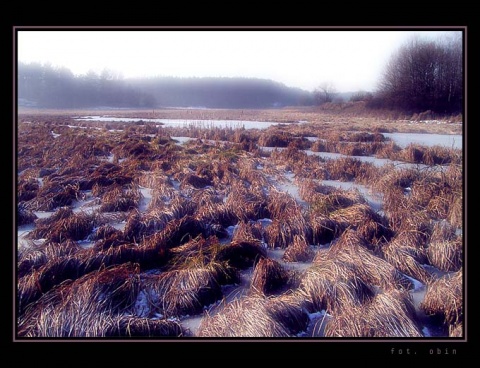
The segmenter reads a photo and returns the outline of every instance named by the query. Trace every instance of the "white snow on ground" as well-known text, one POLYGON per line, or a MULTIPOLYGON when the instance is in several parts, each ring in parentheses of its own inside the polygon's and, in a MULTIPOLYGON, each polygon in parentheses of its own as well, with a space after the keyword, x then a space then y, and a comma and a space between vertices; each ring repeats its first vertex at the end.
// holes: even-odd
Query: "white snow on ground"
POLYGON ((147 209, 152 199, 152 190, 148 188, 140 186, 139 187, 142 197, 139 204, 139 211, 141 212, 145 212, 147 209))
POLYGON ((142 290, 138 294, 134 307, 135 315, 139 317, 148 317, 149 313, 150 313, 150 309, 146 293, 142 290))
POLYGON ((202 314, 194 316, 190 316, 186 318, 180 320, 180 323, 183 328, 189 331, 193 336, 197 336, 198 329, 203 318, 203 314, 202 314))
POLYGON ((34 214, 40 219, 48 218, 54 214, 54 211, 33 211, 34 214))
POLYGON ((244 121, 240 120, 208 120, 172 119, 160 119, 138 118, 122 118, 102 116, 85 116, 80 118, 76 118, 77 121, 103 121, 126 122, 151 122, 162 123, 164 127, 184 127, 192 126, 206 129, 219 127, 222 128, 226 128, 230 127, 235 128, 256 129, 265 129, 272 125, 277 125, 277 122, 244 121))
POLYGON ((61 134, 54 133, 52 130, 51 133, 53 137, 54 138, 58 138, 61 134))
POLYGON ((286 180, 286 182, 283 182, 275 180, 270 177, 270 180, 274 180, 274 185, 278 190, 286 193, 290 195, 295 199, 297 203, 303 207, 307 207, 308 203, 303 200, 300 195, 299 191, 299 187, 293 182, 295 175, 293 172, 287 172, 282 175, 286 180))
POLYGON ((95 243, 95 242, 88 240, 81 240, 76 243, 81 247, 85 249, 88 249, 93 247, 95 243))
MULTIPOLYGON (((429 166, 420 164, 415 164, 392 160, 388 159, 378 158, 371 156, 354 156, 344 155, 339 153, 327 152, 316 152, 309 150, 303 150, 307 155, 320 157, 324 159, 332 159, 347 158, 358 159, 359 161, 371 163, 377 167, 383 166, 387 164, 392 164, 400 168, 425 168, 429 166)), ((281 147, 269 147, 259 146, 260 149, 266 152, 271 152, 275 150, 280 151, 286 149, 281 147)))
POLYGON ((182 145, 192 140, 195 140, 196 138, 187 137, 179 136, 171 136, 170 138, 174 140, 178 141, 177 145, 182 145))
POLYGON ((87 129, 87 127, 83 127, 74 125, 66 125, 67 127, 75 129, 76 128, 83 129, 87 129))
POLYGON ((307 327, 306 331, 303 331, 296 335, 299 337, 324 337, 324 329, 327 323, 331 317, 325 310, 319 312, 309 313, 308 316, 310 321, 307 327))
POLYGON ((107 158, 106 156, 106 161, 110 163, 113 163, 114 161, 114 157, 116 157, 112 154, 110 154, 107 158))
POLYGON ((422 332, 425 337, 430 337, 432 336, 428 328, 429 327, 424 326, 426 327, 423 327, 422 332))
POLYGON ((435 134, 419 133, 382 133, 386 138, 390 138, 398 145, 403 148, 407 147, 411 143, 419 144, 429 146, 433 146, 438 145, 447 147, 452 148, 462 149, 462 135, 435 134))
POLYGON ((364 185, 359 184, 352 182, 343 182, 335 180, 322 180, 319 182, 323 185, 326 185, 336 187, 344 190, 348 190, 355 189, 359 191, 366 200, 373 210, 377 211, 381 211, 383 207, 383 200, 380 194, 375 194, 371 189, 364 185))
POLYGON ((230 238, 230 240, 233 235, 235 231, 238 227, 238 225, 231 225, 233 226, 229 226, 224 230, 226 230, 229 238, 230 238))
POLYGON ((425 288, 425 284, 405 274, 402 274, 411 281, 414 285, 414 287, 413 291, 420 291, 424 289, 425 288))
POLYGON ((77 200, 72 203, 71 207, 73 212, 76 213, 82 212, 86 214, 91 214, 100 208, 102 206, 99 204, 99 200, 98 198, 94 198, 90 195, 91 191, 89 191, 85 192, 86 196, 84 197, 88 199, 77 200))
POLYGON ((180 182, 178 180, 171 178, 170 180, 175 190, 179 191, 180 189, 180 182))
POLYGON ((126 221, 123 221, 119 222, 111 223, 110 225, 116 229, 119 230, 123 231, 125 229, 126 221))
POLYGON ((32 231, 34 230, 34 225, 32 224, 27 224, 29 225, 24 225, 17 227, 17 244, 18 248, 27 247, 29 246, 29 243, 33 240, 27 239, 27 235, 32 231))

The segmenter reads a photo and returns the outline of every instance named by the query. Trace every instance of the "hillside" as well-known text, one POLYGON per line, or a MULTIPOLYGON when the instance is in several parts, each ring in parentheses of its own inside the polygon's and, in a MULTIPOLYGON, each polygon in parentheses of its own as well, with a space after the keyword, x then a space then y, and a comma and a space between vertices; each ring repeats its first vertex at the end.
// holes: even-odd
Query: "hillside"
POLYGON ((156 77, 129 79, 120 78, 107 71, 97 74, 91 71, 85 75, 75 75, 67 68, 57 68, 47 65, 18 63, 18 100, 20 106, 28 106, 50 108, 113 107, 120 108, 183 107, 230 108, 270 108, 275 107, 308 105, 312 103, 312 93, 301 89, 289 87, 271 80, 251 78, 190 78, 156 77))

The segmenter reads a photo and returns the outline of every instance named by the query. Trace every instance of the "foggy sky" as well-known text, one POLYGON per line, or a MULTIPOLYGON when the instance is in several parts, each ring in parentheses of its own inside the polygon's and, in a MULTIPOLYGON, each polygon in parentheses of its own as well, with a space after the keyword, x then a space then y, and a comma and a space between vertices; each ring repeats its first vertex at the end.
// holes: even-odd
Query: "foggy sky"
POLYGON ((408 38, 415 34, 428 37, 439 37, 453 31, 401 31, 397 30, 379 31, 286 30, 250 31, 246 30, 182 31, 166 29, 150 31, 38 31, 22 30, 18 32, 18 60, 24 62, 40 62, 68 68, 75 74, 86 74, 90 69, 98 73, 105 69, 113 70, 126 78, 152 76, 205 77, 250 77, 271 79, 293 87, 298 87, 311 91, 324 82, 332 82, 339 92, 363 90, 373 91, 376 87, 386 63, 393 53, 408 38))

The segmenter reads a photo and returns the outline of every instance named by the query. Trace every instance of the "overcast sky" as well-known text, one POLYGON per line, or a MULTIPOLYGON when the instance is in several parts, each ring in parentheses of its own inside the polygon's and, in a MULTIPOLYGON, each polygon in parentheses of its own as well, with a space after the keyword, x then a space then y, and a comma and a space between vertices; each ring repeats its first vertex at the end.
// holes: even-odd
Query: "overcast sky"
POLYGON ((37 62, 66 67, 76 74, 84 74, 91 70, 99 73, 105 68, 121 73, 125 78, 146 76, 213 77, 251 77, 271 79, 293 87, 298 87, 312 91, 323 82, 332 82, 339 92, 375 89, 385 65, 392 54, 404 41, 415 33, 429 37, 436 37, 449 32, 442 31, 419 32, 394 30, 384 31, 334 31, 330 30, 274 31, 221 30, 209 31, 196 30, 190 31, 177 31, 171 30, 138 31, 18 31, 18 60, 24 62, 37 62))

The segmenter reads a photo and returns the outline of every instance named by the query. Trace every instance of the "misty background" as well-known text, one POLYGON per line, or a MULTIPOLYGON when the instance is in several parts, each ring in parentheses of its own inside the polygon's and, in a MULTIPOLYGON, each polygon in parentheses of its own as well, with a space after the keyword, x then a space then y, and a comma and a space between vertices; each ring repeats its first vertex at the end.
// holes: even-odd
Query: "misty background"
POLYGON ((149 108, 172 107, 235 108, 277 108, 287 106, 309 106, 352 101, 364 101, 369 108, 399 109, 414 112, 429 110, 444 114, 461 112, 463 101, 463 45, 461 32, 427 32, 422 35, 405 32, 206 32, 135 32, 39 32, 21 31, 19 35, 17 74, 18 106, 23 107, 52 108, 149 108), (265 43, 255 43, 253 37, 257 37, 265 43), (100 44, 92 40, 94 36, 102 40, 100 44), (78 72, 88 67, 88 71, 78 72))

